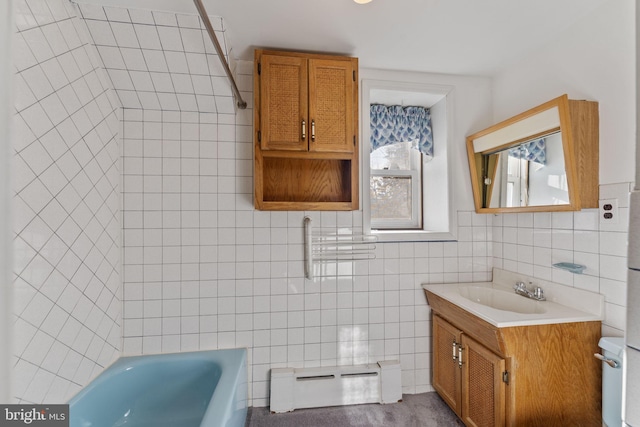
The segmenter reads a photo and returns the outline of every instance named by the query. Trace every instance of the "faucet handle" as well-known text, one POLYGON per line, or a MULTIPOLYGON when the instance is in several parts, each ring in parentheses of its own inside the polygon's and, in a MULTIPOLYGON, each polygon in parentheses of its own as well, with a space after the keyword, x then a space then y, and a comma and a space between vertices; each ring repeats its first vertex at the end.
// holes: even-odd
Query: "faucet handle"
POLYGON ((534 297, 539 300, 543 300, 544 298, 544 292, 542 288, 538 286, 538 287, 535 288, 534 293, 534 297))
POLYGON ((513 288, 516 290, 522 289, 526 288, 526 286, 524 282, 520 281, 515 283, 513 288))

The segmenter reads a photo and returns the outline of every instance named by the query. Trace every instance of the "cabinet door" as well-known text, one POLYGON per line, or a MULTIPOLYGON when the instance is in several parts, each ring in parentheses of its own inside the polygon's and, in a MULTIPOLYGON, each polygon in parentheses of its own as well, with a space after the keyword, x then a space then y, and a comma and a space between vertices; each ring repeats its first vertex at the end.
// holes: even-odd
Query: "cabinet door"
POLYGON ((260 60, 261 69, 260 74, 260 123, 259 128, 261 133, 260 144, 262 150, 281 150, 308 151, 308 78, 307 59, 299 57, 263 54, 260 60))
POLYGON ((505 425, 505 384, 502 380, 502 374, 505 370, 505 361, 466 335, 462 335, 463 346, 462 365, 462 407, 463 421, 467 426, 484 427, 499 427, 505 425))
POLYGON ((357 112, 355 106, 355 70, 352 62, 343 60, 311 59, 309 63, 309 105, 310 133, 309 150, 317 152, 353 152, 355 147, 355 116, 357 112))
POLYGON ((459 415, 461 414, 461 370, 457 357, 461 334, 459 330, 435 314, 433 317, 433 355, 433 387, 451 408, 455 412, 459 415))

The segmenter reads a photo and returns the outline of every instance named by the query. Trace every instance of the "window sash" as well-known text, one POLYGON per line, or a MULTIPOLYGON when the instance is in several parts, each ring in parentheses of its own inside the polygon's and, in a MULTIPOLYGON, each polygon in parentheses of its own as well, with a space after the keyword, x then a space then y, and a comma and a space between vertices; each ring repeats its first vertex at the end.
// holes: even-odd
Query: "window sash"
MULTIPOLYGON (((420 229, 422 225, 421 200, 421 179, 419 170, 382 170, 370 169, 370 177, 406 178, 410 178, 411 188, 411 211, 412 215, 410 219, 405 220, 395 219, 377 219, 371 216, 371 228, 380 230, 399 229, 420 229)), ((371 185, 369 180, 369 186, 371 185)))

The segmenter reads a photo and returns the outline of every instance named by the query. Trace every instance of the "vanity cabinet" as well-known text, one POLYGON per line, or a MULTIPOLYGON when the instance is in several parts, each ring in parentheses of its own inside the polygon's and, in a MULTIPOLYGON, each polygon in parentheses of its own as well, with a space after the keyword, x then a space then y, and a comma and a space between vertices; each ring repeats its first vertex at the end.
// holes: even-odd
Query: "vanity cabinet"
POLYGON ((263 210, 358 210, 358 58, 305 53, 264 50, 255 50, 254 95, 254 145, 255 151, 254 168, 255 208, 263 210))
POLYGON ((598 351, 601 323, 597 321, 521 326, 498 328, 441 297, 425 290, 428 302, 432 310, 432 386, 467 426, 487 427, 502 426, 601 426, 601 365, 592 355, 598 351))
POLYGON ((505 426, 505 383, 507 379, 504 358, 492 352, 438 315, 433 315, 433 387, 454 411, 469 426, 505 426))

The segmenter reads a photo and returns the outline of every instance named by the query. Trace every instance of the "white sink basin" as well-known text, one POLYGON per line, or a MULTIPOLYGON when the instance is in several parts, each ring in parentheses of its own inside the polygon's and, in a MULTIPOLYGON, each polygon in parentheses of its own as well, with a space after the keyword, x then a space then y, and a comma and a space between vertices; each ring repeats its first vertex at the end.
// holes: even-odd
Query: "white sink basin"
POLYGON ((532 278, 516 273, 493 268, 493 282, 473 282, 430 284, 421 285, 427 294, 427 303, 430 294, 440 298, 499 328, 575 322, 601 321, 604 316, 604 296, 599 294, 560 284, 532 278), (516 295, 513 290, 513 284, 522 281, 526 283, 532 280, 543 289, 547 300, 542 302, 516 295))
POLYGON ((498 289, 478 286, 459 286, 459 292, 461 296, 475 303, 499 310, 525 314, 539 314, 547 312, 542 302, 531 299, 512 293, 498 289))

